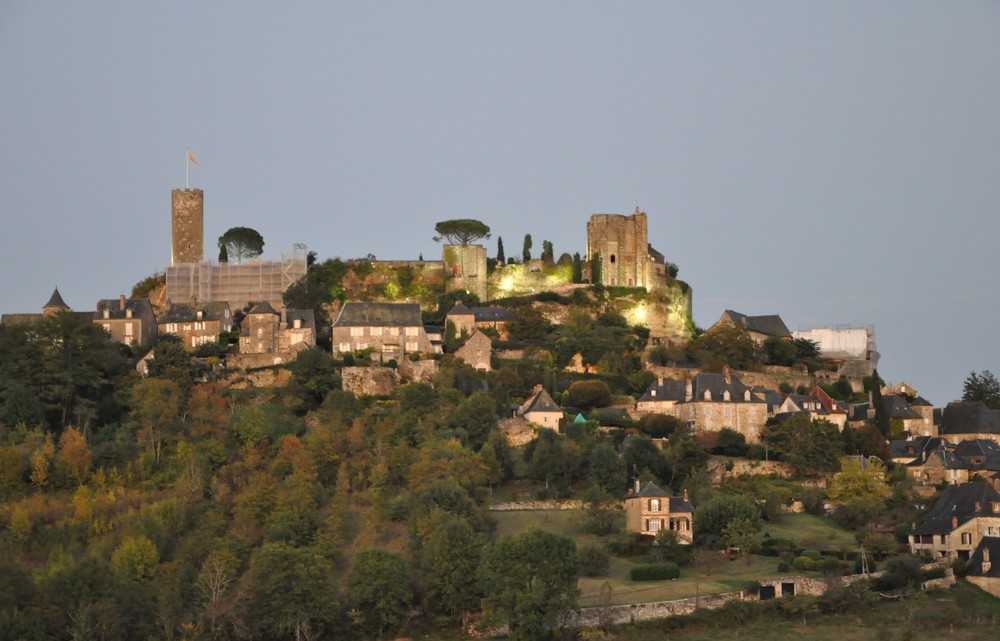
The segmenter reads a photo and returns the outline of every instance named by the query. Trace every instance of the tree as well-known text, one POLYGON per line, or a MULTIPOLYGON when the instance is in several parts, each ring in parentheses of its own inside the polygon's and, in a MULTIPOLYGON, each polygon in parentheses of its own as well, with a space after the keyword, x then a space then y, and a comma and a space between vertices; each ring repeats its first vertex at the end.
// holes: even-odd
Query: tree
POLYGON ((264 244, 264 239, 256 230, 246 227, 234 227, 226 231, 217 241, 221 252, 224 247, 228 258, 235 258, 237 263, 241 263, 244 258, 249 259, 262 255, 264 244))
POLYGON ((498 237, 498 243, 496 259, 499 265, 504 265, 506 261, 503 242, 502 237, 498 237))
POLYGON ((761 527, 762 521, 759 508, 749 497, 733 494, 716 494, 697 507, 694 513, 694 531, 700 540, 710 536, 724 537, 724 531, 734 520, 741 519, 747 521, 758 529, 761 527))
POLYGON ((984 370, 978 374, 974 371, 969 374, 964 383, 962 401, 981 401, 992 409, 1000 409, 1000 381, 988 370, 984 370))
POLYGON ((278 638, 290 633, 298 641, 307 641, 319 638, 325 625, 331 621, 336 610, 335 591, 331 581, 332 569, 330 563, 313 548, 297 548, 283 542, 266 542, 252 554, 248 571, 244 578, 244 588, 248 593, 253 627, 260 632, 270 633, 269 638, 278 638))
POLYGON ((147 378, 135 384, 131 391, 130 400, 134 417, 139 427, 136 437, 137 443, 145 446, 151 455, 154 463, 160 463, 162 456, 162 448, 165 438, 175 432, 179 426, 183 407, 183 395, 178 385, 171 380, 147 378))
POLYGON ((573 382, 566 391, 564 398, 564 404, 580 408, 586 411, 599 407, 605 407, 611 404, 612 398, 612 392, 607 384, 599 380, 587 380, 573 382))
POLYGON ((479 576, 486 600, 500 618, 509 623, 511 636, 516 641, 543 639, 560 616, 574 607, 577 594, 577 569, 576 546, 572 540, 533 527, 516 537, 504 536, 487 552, 479 570, 479 576))
POLYGON ((722 535, 727 545, 732 548, 739 548, 741 556, 745 558, 747 565, 750 565, 749 553, 755 550, 759 543, 758 537, 762 525, 760 519, 756 519, 744 517, 738 517, 729 521, 722 531, 722 535))
POLYGON ((834 475, 829 488, 829 496, 832 502, 838 505, 838 520, 845 522, 854 527, 863 526, 875 519, 881 514, 891 493, 887 480, 885 465, 877 458, 867 458, 863 464, 859 457, 843 457, 841 461, 841 471, 834 475))
POLYGON ((525 263, 529 262, 531 259, 532 239, 530 234, 526 234, 524 238, 522 252, 522 258, 525 263))
POLYGON ((572 273, 571 279, 572 283, 577 284, 582 282, 583 278, 582 260, 580 255, 577 251, 573 256, 572 261, 572 273))
POLYGON ((412 594, 409 588, 405 561, 399 554, 383 549, 364 549, 355 554, 347 580, 348 591, 351 601, 357 609, 362 620, 370 630, 377 630, 380 638, 385 632, 395 632, 401 626, 407 608, 412 600, 412 594))
POLYGON ((420 545, 419 564, 425 587, 425 596, 429 610, 433 613, 440 614, 456 619, 464 612, 475 609, 479 603, 479 593, 476 576, 482 550, 482 542, 469 521, 464 517, 435 509, 421 525, 419 534, 421 541, 420 545))
POLYGON ((111 559, 111 567, 119 577, 126 580, 139 582, 151 579, 156 570, 159 559, 159 553, 154 543, 144 535, 139 535, 126 538, 113 553, 111 559))
POLYGON ((627 475, 624 463, 612 444, 603 441, 593 448, 590 455, 590 481, 606 492, 620 492, 626 483, 627 475))
POLYGON ((765 426, 761 434, 762 439, 772 451, 776 451, 791 467, 794 473, 800 475, 815 475, 836 470, 839 459, 843 452, 843 443, 837 426, 824 419, 813 420, 807 415, 796 415, 784 421, 765 426))
POLYGON ((449 244, 458 245, 468 245, 478 240, 490 238, 490 227, 478 220, 472 219, 454 219, 438 222, 435 227, 438 236, 433 237, 436 242, 444 240, 449 244))
POLYGON ((721 371, 724 365, 743 370, 752 370, 757 368, 759 361, 758 346, 746 329, 728 325, 722 325, 704 333, 689 343, 686 350, 690 358, 701 363, 704 369, 712 371, 721 371))
POLYGON ((602 262, 600 254, 595 254, 591 261, 591 284, 598 285, 602 284, 602 262))
POLYGON ((542 252, 540 257, 543 262, 547 264, 554 264, 554 250, 553 243, 547 240, 543 240, 542 247, 543 247, 542 252))

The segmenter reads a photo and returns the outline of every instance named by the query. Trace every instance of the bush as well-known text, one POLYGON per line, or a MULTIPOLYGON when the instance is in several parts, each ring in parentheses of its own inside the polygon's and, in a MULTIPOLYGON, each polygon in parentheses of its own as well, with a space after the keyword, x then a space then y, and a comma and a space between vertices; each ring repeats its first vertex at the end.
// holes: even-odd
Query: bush
POLYGON ((841 562, 837 558, 831 557, 826 557, 821 564, 821 569, 824 574, 831 575, 838 575, 842 574, 841 562))
POLYGON ((607 546, 611 553, 617 556, 624 556, 628 555, 633 547, 637 542, 639 536, 637 532, 623 531, 612 537, 608 542, 607 546))
POLYGON ((800 556, 808 557, 814 561, 820 561, 823 557, 822 553, 817 550, 813 549, 808 549, 801 552, 800 556))
POLYGON ((814 571, 816 564, 814 560, 806 556, 799 556, 793 561, 793 566, 796 570, 805 571, 814 571))
POLYGON ((680 577, 680 570, 676 563, 669 562, 657 564, 643 565, 632 568, 630 572, 630 577, 632 581, 654 581, 674 579, 680 577))
POLYGON ((412 362, 416 362, 420 360, 420 354, 417 352, 411 352, 408 356, 409 360, 412 362))
POLYGON ((593 544, 582 545, 578 550, 577 556, 580 575, 592 577, 597 576, 603 576, 607 574, 610 562, 610 554, 605 546, 593 544))
POLYGON ((783 573, 787 572, 791 569, 790 568, 789 564, 785 562, 779 562, 777 566, 777 570, 778 572, 783 573))

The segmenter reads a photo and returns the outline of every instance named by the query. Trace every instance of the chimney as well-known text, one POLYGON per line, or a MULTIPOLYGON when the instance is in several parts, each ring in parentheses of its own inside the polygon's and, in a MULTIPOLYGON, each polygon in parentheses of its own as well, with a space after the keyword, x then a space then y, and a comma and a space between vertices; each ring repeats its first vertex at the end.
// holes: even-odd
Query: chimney
POLYGON ((986 546, 983 547, 983 552, 982 569, 984 573, 989 572, 991 568, 991 564, 989 548, 986 546))
POLYGON ((691 378, 686 378, 685 395, 685 401, 691 401, 693 397, 693 387, 691 378))
POLYGON ((683 491, 683 500, 685 501, 689 501, 689 497, 687 489, 685 488, 683 491))
POLYGON ((125 310, 126 299, 124 294, 120 294, 119 301, 119 307, 121 311, 125 310))
POLYGON ((640 481, 638 477, 636 477, 634 483, 634 491, 637 495, 640 491, 640 481))
POLYGON ((952 517, 952 529, 954 529, 958 527, 958 521, 957 517, 952 517))
POLYGON ((658 378, 657 383, 659 387, 662 387, 664 383, 664 381, 663 376, 658 376, 658 378))
POLYGON ((731 379, 729 366, 724 364, 723 369, 723 373, 725 380, 727 384, 731 384, 732 380, 731 379))

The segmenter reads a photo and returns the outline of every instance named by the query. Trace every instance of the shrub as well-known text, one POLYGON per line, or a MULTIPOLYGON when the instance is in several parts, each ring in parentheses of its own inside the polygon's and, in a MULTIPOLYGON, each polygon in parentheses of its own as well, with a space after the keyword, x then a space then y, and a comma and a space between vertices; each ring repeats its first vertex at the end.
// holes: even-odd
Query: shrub
POLYGON ((577 555, 580 574, 591 577, 598 576, 603 576, 607 574, 610 562, 610 554, 605 546, 593 544, 582 545, 578 550, 577 555))
POLYGON ((630 577, 632 581, 654 581, 674 579, 680 577, 680 570, 676 563, 669 562, 657 564, 641 565, 633 568, 630 572, 630 577))
POLYGON ((837 575, 842 574, 840 561, 836 558, 832 557, 826 557, 821 564, 821 569, 824 574, 833 575, 837 575))
POLYGON ((804 556, 809 558, 815 561, 820 561, 823 557, 822 553, 817 550, 813 549, 808 549, 801 552, 800 556, 804 556))
POLYGON ((639 537, 638 533, 629 531, 623 531, 612 537, 608 542, 607 546, 611 553, 617 556, 624 556, 628 555, 632 548, 637 542, 639 537))
POLYGON ((816 562, 812 559, 806 556, 799 556, 793 561, 793 566, 796 570, 805 571, 811 571, 815 569, 816 562))
POLYGON ((787 572, 791 569, 788 563, 782 561, 778 563, 777 567, 777 571, 783 573, 787 572))

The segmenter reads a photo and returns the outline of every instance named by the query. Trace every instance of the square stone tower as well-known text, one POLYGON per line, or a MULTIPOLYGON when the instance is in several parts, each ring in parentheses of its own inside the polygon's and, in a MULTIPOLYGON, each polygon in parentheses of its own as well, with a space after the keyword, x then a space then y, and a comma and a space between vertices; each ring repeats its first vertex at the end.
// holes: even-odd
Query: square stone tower
POLYGON ((599 255, 601 260, 601 284, 608 286, 643 287, 649 289, 652 285, 650 275, 650 264, 646 213, 637 210, 630 216, 615 214, 594 214, 587 225, 587 260, 592 261, 599 255))
POLYGON ((204 261, 204 198, 202 189, 173 189, 172 194, 172 241, 171 264, 198 263, 204 261))

